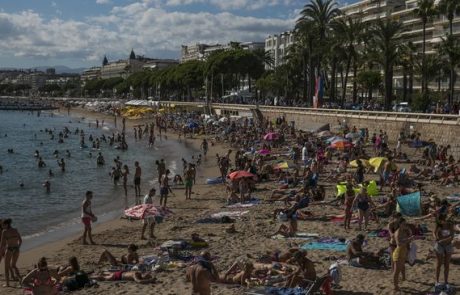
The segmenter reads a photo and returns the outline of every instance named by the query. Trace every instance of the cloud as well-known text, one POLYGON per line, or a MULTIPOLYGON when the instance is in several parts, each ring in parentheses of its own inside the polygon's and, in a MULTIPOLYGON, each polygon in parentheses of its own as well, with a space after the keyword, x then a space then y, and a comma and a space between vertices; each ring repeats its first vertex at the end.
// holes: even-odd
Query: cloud
POLYGON ((57 3, 54 1, 51 2, 51 7, 57 7, 57 3))
POLYGON ((125 58, 133 47, 138 54, 144 54, 150 57, 178 57, 181 45, 199 42, 208 43, 223 43, 231 41, 263 41, 267 35, 284 31, 293 27, 295 19, 262 18, 241 16, 228 12, 211 13, 207 12, 198 12, 194 13, 166 10, 155 5, 149 0, 112 8, 108 13, 95 17, 89 17, 81 21, 71 20, 65 20, 60 17, 48 19, 31 10, 18 13, 10 13, 0 12, 0 47, 3 56, 14 56, 71 59, 78 59, 84 61, 99 61, 106 53, 111 59, 118 58, 125 58))
POLYGON ((109 0, 96 0, 96 3, 99 4, 108 4, 112 2, 109 0))

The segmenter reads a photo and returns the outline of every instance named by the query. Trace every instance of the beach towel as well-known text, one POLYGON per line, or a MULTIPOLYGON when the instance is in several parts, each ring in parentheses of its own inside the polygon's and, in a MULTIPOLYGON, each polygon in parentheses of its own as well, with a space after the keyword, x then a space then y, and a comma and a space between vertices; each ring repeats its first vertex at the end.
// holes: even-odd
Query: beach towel
MULTIPOLYGON (((335 216, 330 219, 331 222, 341 224, 339 223, 344 223, 345 219, 345 217, 343 216, 335 216)), ((354 217, 352 217, 351 222, 351 223, 355 223, 358 222, 358 218, 354 217)))
POLYGON ((306 290, 302 288, 299 287, 295 288, 275 287, 266 287, 265 289, 265 293, 263 294, 278 295, 302 295, 306 294, 306 290))
POLYGON ((411 194, 400 196, 397 199, 397 211, 401 213, 402 215, 407 216, 413 217, 415 216, 419 216, 422 214, 421 203, 421 197, 420 192, 416 192, 411 194))
POLYGON ((451 195, 446 197, 447 200, 451 202, 455 202, 460 201, 460 194, 458 193, 453 193, 455 194, 451 194, 451 195))
POLYGON ((272 236, 271 238, 274 239, 278 240, 285 239, 295 239, 299 240, 299 239, 303 240, 307 240, 317 238, 319 237, 319 234, 313 233, 296 233, 296 235, 292 237, 286 237, 280 234, 272 236))
POLYGON ((248 211, 225 211, 221 212, 215 213, 211 215, 211 218, 221 218, 225 216, 230 217, 240 217, 250 212, 248 211))
POLYGON ((339 242, 329 243, 315 242, 311 242, 301 246, 301 249, 306 250, 323 250, 328 251, 345 252, 347 248, 347 243, 339 242))
POLYGON ((255 206, 259 204, 260 204, 261 201, 260 200, 256 198, 252 198, 252 199, 246 202, 242 203, 241 202, 225 206, 225 208, 246 208, 255 206))
POLYGON ((371 231, 366 235, 369 237, 377 237, 384 238, 389 237, 389 231, 386 229, 378 229, 380 230, 375 230, 371 231))

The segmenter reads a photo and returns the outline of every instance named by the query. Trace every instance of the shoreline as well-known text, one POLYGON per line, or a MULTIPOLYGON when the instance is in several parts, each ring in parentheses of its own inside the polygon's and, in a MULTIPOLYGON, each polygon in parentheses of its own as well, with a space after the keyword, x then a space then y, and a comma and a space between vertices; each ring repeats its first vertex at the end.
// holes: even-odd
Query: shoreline
MULTIPOLYGON (((36 261, 37 254, 44 253, 45 257, 56 251, 65 247, 68 243, 79 239, 82 231, 81 221, 78 219, 61 227, 62 223, 51 227, 58 227, 56 230, 34 233, 28 236, 23 242, 24 249, 18 262, 19 267, 26 267, 34 264, 33 256, 36 261)), ((67 109, 62 108, 58 108, 53 110, 46 110, 54 114, 65 115, 77 119, 83 118, 92 123, 97 119, 104 119, 107 123, 110 119, 114 120, 114 116, 90 110, 79 108, 71 108, 69 114, 67 109)), ((117 210, 112 210, 97 214, 100 219, 97 223, 93 224, 93 232, 96 234, 109 229, 121 226, 120 222, 124 213, 117 210)), ((134 125, 141 124, 150 119, 140 119, 134 120, 126 119, 126 127, 127 131, 131 130, 134 125)), ((187 148, 195 152, 199 150, 199 146, 194 141, 187 148)), ((120 197, 123 193, 120 191, 116 198, 120 197)), ((121 125, 121 117, 118 115, 119 123, 121 125)), ((143 187, 148 186, 144 181, 143 187)), ((175 135, 173 132, 167 135, 175 135)), ((143 192, 146 189, 141 188, 143 192)), ((114 129, 119 130, 116 126, 114 129)))

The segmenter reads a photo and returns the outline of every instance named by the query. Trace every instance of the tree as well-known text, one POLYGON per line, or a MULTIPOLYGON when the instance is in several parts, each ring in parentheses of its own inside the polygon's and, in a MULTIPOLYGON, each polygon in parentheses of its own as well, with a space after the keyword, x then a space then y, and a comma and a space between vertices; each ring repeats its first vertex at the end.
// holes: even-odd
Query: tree
POLYGON ((439 12, 445 15, 447 18, 449 22, 449 35, 453 36, 453 20, 455 16, 455 15, 460 14, 460 1, 458 0, 440 0, 438 7, 439 12))
POLYGON ((384 100, 385 110, 390 110, 393 93, 393 70, 400 48, 400 44, 398 38, 401 31, 401 23, 393 21, 389 19, 384 20, 378 19, 371 29, 373 38, 369 40, 369 55, 371 59, 382 66, 384 74, 384 100))
POLYGON ((426 53, 426 26, 428 22, 437 12, 434 2, 434 0, 418 0, 417 7, 413 12, 421 19, 422 23, 422 32, 423 36, 422 49, 422 66, 421 77, 422 94, 426 93, 428 87, 427 83, 426 78, 427 73, 425 65, 426 53))
MULTIPOLYGON (((316 63, 315 67, 317 75, 321 75, 321 67, 322 59, 324 55, 321 47, 324 46, 326 37, 329 32, 330 24, 334 18, 341 14, 341 12, 337 7, 337 3, 332 0, 312 0, 310 3, 306 4, 301 12, 299 20, 297 22, 297 26, 302 25, 302 23, 306 23, 314 26, 318 34, 318 42, 314 45, 317 49, 316 59, 316 63)), ((313 69, 313 65, 311 63, 310 72, 310 85, 313 85, 314 81, 311 77, 314 75, 313 69)), ((321 97, 318 100, 321 105, 321 97)))
POLYGON ((371 101, 372 99, 373 90, 377 88, 381 85, 382 81, 381 74, 377 71, 370 70, 368 71, 360 71, 356 78, 357 83, 364 89, 367 89, 368 93, 368 101, 371 101))
POLYGON ((359 18, 353 19, 349 17, 345 17, 347 18, 340 19, 334 22, 332 26, 335 32, 335 34, 343 45, 346 55, 345 77, 342 86, 342 97, 341 101, 342 107, 345 102, 347 85, 348 81, 348 77, 352 60, 356 62, 357 54, 355 46, 360 43, 361 43, 364 30, 364 28, 359 18))
POLYGON ((448 100, 449 104, 453 103, 454 92, 457 75, 455 69, 460 63, 460 41, 455 37, 451 35, 446 36, 448 37, 443 38, 441 43, 437 48, 441 56, 445 57, 449 66, 449 73, 450 71, 449 80, 449 96, 448 100))
POLYGON ((407 42, 409 43, 404 44, 400 47, 400 51, 398 63, 401 65, 403 73, 403 101, 407 101, 410 103, 412 100, 413 92, 413 88, 414 74, 416 62, 415 57, 416 46, 411 42, 407 42))

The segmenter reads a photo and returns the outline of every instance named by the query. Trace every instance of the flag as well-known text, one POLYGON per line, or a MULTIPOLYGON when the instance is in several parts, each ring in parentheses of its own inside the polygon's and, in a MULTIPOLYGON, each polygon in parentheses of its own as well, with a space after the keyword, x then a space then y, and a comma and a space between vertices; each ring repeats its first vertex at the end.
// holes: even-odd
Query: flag
POLYGON ((313 98, 313 106, 314 108, 318 108, 319 104, 319 101, 322 99, 324 90, 324 82, 321 76, 322 75, 319 75, 316 80, 315 89, 315 94, 313 98))

